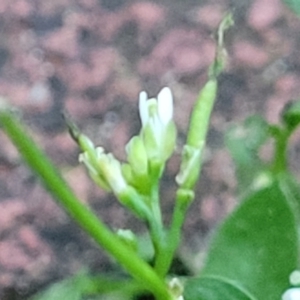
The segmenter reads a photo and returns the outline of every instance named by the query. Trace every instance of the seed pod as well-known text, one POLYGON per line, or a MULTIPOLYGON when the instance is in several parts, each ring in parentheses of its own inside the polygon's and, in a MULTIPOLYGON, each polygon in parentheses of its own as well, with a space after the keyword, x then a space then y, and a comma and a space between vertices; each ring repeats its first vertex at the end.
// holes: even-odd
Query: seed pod
POLYGON ((208 129, 211 112, 214 104, 217 93, 217 83, 216 79, 210 79, 205 85, 200 92, 192 113, 190 123, 187 140, 187 145, 191 146, 195 148, 203 147, 208 129))

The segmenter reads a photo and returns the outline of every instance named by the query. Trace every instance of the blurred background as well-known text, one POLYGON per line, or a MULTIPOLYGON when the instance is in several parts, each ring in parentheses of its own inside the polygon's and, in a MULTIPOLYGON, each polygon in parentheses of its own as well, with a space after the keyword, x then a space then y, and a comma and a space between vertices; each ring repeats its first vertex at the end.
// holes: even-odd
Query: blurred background
MULTIPOLYGON (((234 166, 224 144, 224 134, 231 124, 244 120, 246 116, 257 113, 266 117, 269 122, 276 123, 282 108, 291 99, 298 99, 300 94, 300 20, 278 0, 173 0, 149 1, 127 0, 0 0, 0 94, 19 110, 34 139, 48 154, 81 199, 96 210, 103 220, 113 228, 128 228, 141 233, 145 229, 110 196, 94 185, 78 161, 79 150, 67 131, 61 112, 67 110, 83 132, 98 145, 102 145, 121 159, 125 157, 124 146, 133 134, 138 134, 140 123, 138 112, 138 93, 143 90, 155 97, 162 87, 169 86, 173 92, 175 104, 175 120, 178 127, 178 149, 168 164, 162 187, 162 205, 168 222, 172 210, 175 185, 173 179, 178 170, 181 147, 184 143, 190 112, 199 90, 207 80, 207 69, 214 57, 214 35, 221 18, 229 9, 234 11, 235 26, 226 34, 226 46, 229 56, 227 69, 220 77, 220 89, 211 122, 202 176, 197 188, 197 197, 188 214, 184 230, 184 241, 181 249, 187 257, 194 255, 199 256, 199 268, 207 235, 236 204, 234 166)), ((98 249, 48 195, 32 172, 25 166, 17 152, 4 133, 0 130, 0 299, 24 299, 44 286, 86 267, 96 271, 112 270, 113 265, 104 253, 98 249)), ((299 168, 300 136, 295 134, 290 152, 292 169, 296 172, 299 168)))

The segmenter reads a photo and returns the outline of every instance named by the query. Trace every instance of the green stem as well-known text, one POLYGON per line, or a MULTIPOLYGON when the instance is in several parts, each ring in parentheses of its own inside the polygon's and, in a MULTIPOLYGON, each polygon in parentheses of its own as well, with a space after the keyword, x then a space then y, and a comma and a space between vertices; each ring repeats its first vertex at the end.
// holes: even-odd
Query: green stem
POLYGON ((156 223, 159 225, 157 226, 161 228, 163 227, 162 220, 161 210, 160 206, 159 189, 159 183, 158 181, 154 183, 153 183, 151 195, 151 200, 150 200, 152 212, 156 223))
POLYGON ((150 199, 150 206, 152 213, 152 218, 148 220, 149 224, 149 229, 151 238, 155 251, 155 260, 160 254, 163 248, 164 241, 163 236, 164 232, 164 228, 162 220, 161 210, 160 206, 159 189, 159 183, 157 179, 156 182, 153 182, 152 187, 150 199))
POLYGON ((287 171, 287 155, 288 140, 291 135, 293 131, 286 128, 274 127, 272 131, 272 134, 275 140, 275 151, 273 161, 271 168, 272 172, 276 173, 277 174, 287 171))
POLYGON ((275 152, 274 165, 274 171, 277 173, 281 173, 282 171, 286 171, 287 165, 286 153, 287 147, 287 136, 282 136, 276 140, 275 152))
POLYGON ((179 189, 176 196, 175 205, 170 229, 167 236, 165 246, 166 246, 157 258, 156 262, 155 267, 156 272, 163 278, 165 277, 169 270, 173 260, 176 251, 179 245, 181 238, 181 231, 183 223, 184 222, 187 210, 194 197, 194 193, 191 191, 183 191, 179 189))
POLYGON ((137 256, 135 252, 126 246, 114 233, 110 231, 104 223, 86 206, 76 197, 70 188, 60 175, 57 170, 46 156, 36 145, 23 129, 22 124, 7 110, 0 110, 0 123, 6 133, 18 149, 21 154, 32 170, 38 174, 45 186, 50 192, 64 208, 91 237, 110 254, 146 289, 151 291, 157 298, 162 300, 171 299, 171 297, 164 282, 157 275, 150 266, 137 256))

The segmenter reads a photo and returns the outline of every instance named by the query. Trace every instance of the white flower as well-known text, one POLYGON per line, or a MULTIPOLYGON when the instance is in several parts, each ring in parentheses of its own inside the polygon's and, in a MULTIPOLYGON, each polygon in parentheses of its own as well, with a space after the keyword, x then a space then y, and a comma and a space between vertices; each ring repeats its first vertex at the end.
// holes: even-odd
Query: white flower
POLYGON ((296 288, 291 288, 286 291, 282 296, 282 300, 299 300, 300 298, 300 288, 294 287, 296 288))
POLYGON ((147 93, 144 91, 141 92, 139 98, 139 110, 143 128, 147 124, 150 118, 158 118, 157 121, 159 121, 161 127, 165 126, 172 120, 173 114, 173 99, 171 91, 168 87, 164 87, 158 95, 157 99, 153 98, 149 99, 147 93))
POLYGON ((140 93, 139 100, 139 109, 142 125, 142 134, 147 154, 149 159, 157 159, 164 162, 171 154, 175 145, 176 131, 174 123, 172 119, 173 115, 173 99, 171 91, 167 86, 161 90, 156 99, 154 98, 148 99, 147 93, 144 91, 140 93))

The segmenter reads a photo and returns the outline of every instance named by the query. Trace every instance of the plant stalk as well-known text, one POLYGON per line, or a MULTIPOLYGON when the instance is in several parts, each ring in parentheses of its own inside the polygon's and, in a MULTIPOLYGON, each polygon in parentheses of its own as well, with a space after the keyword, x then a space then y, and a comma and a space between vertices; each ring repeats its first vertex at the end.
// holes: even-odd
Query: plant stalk
POLYGON ((62 206, 69 215, 74 218, 79 225, 102 247, 109 253, 146 289, 152 292, 158 300, 168 300, 172 299, 165 284, 148 264, 141 259, 137 254, 123 243, 95 214, 77 198, 71 189, 48 158, 37 146, 31 138, 27 134, 22 125, 12 113, 5 108, 0 111, 0 123, 5 132, 15 145, 29 166, 40 178, 47 189, 62 206))

